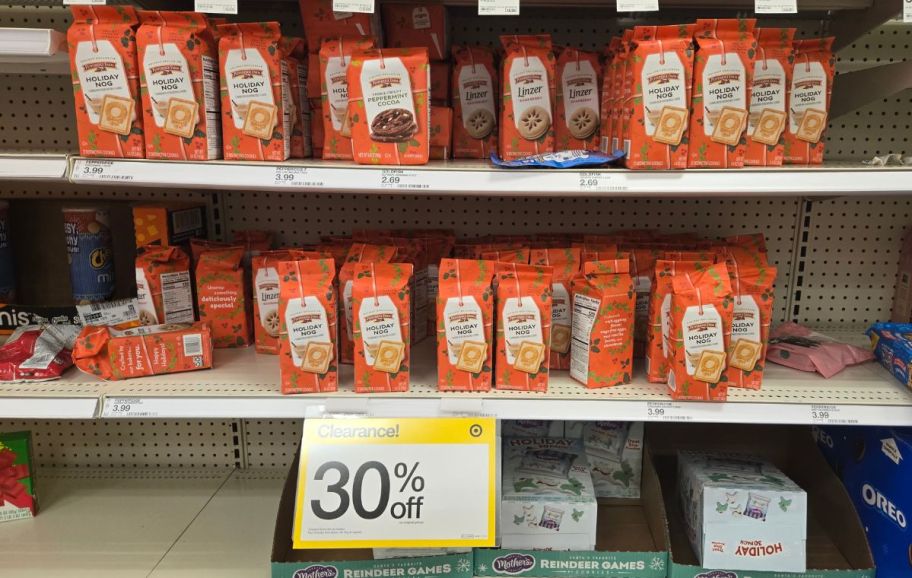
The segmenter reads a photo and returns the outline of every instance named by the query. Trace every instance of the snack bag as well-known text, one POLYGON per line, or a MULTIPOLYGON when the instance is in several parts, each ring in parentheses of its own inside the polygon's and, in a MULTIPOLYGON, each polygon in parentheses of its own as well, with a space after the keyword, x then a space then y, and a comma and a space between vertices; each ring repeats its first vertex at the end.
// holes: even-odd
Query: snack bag
POLYGON ((530 248, 527 246, 511 246, 495 244, 496 245, 482 246, 476 249, 475 254, 475 258, 503 263, 528 264, 530 257, 530 248))
POLYGON ((533 249, 530 258, 530 264, 548 266, 552 268, 552 308, 550 345, 545 362, 550 369, 570 369, 570 355, 572 320, 572 305, 570 295, 571 280, 577 276, 581 267, 581 250, 577 248, 553 248, 549 249, 533 249))
POLYGON ((601 115, 599 91, 602 80, 602 69, 597 53, 581 51, 574 48, 563 48, 556 62, 556 99, 555 150, 599 150, 599 129, 601 122, 601 115))
POLYGON ((380 24, 380 14, 378 10, 372 14, 367 13, 337 12, 333 11, 333 0, 299 0, 303 26, 308 45, 311 52, 319 52, 324 40, 345 36, 355 38, 365 37, 371 44, 382 45, 382 30, 380 24))
POLYGON ((91 157, 144 158, 143 118, 140 108, 139 72, 137 63, 135 29, 138 23, 136 11, 130 6, 71 5, 73 21, 67 33, 75 103, 80 155, 91 157))
POLYGON ((353 282, 355 277, 355 271, 359 263, 390 263, 397 252, 396 246, 355 243, 349 248, 339 273, 339 282, 341 297, 341 305, 343 314, 341 318, 340 342, 341 346, 340 357, 341 363, 354 364, 353 282))
POLYGON ((491 389, 493 369, 493 327, 494 297, 491 283, 494 273, 495 264, 489 261, 477 260, 444 259, 440 262, 439 277, 439 294, 437 300, 437 350, 438 390, 443 391, 487 391, 491 389))
POLYGON ((497 151, 497 115, 495 103, 498 95, 497 75, 494 63, 494 54, 489 48, 478 46, 455 46, 452 51, 454 60, 452 84, 453 90, 454 123, 453 127, 454 158, 474 158, 487 159, 492 151, 497 151))
POLYGON ((727 367, 727 354, 731 332, 733 300, 727 267, 721 263, 708 266, 702 272, 676 274, 672 279, 672 286, 668 386, 673 399, 716 401, 726 401, 730 373, 727 367))
POLYGON ((582 274, 575 277, 572 283, 572 295, 573 327, 570 376, 589 388, 602 388, 630 382, 632 373, 633 343, 632 337, 635 300, 632 278, 629 274, 629 262, 625 259, 617 260, 588 262, 583 265, 582 274))
POLYGON ((406 3, 385 3, 381 5, 385 45, 391 48, 411 48, 426 47, 430 61, 445 61, 449 55, 447 9, 443 4, 422 3, 418 4, 406 3))
POLYGON ((698 19, 694 35, 699 55, 695 62, 689 134, 689 168, 743 168, 746 143, 744 131, 747 124, 748 110, 757 42, 753 35, 755 19, 698 19))
POLYGON ((827 127, 828 117, 835 67, 835 56, 832 51, 833 37, 794 40, 794 64, 788 96, 789 116, 784 137, 784 162, 788 164, 822 164, 824 149, 824 134, 827 127))
POLYGON ((228 24, 219 26, 219 59, 224 159, 232 160, 282 161, 288 159, 290 154, 292 123, 292 98, 288 63, 280 46, 281 32, 278 22, 228 24))
POLYGON ((751 90, 747 132, 747 146, 744 162, 746 166, 781 166, 783 162, 784 148, 782 136, 787 123, 787 98, 791 80, 794 59, 792 45, 795 28, 757 28, 754 32, 758 45, 751 90))
POLYGON ((292 119, 290 158, 308 158, 312 155, 311 142, 310 111, 309 102, 306 96, 307 71, 305 43, 304 38, 288 37, 282 37, 280 43, 285 56, 288 70, 292 107, 291 115, 292 119))
POLYGON ((348 68, 349 110, 355 161, 360 164, 409 165, 426 164, 429 158, 430 120, 429 95, 429 75, 427 50, 422 48, 368 50, 355 53, 348 68))
POLYGON ((688 111, 691 100, 691 81, 694 53, 692 37, 694 25, 671 25, 667 26, 637 26, 634 30, 632 46, 632 74, 635 88, 630 102, 629 147, 625 165, 632 169, 683 169, 687 167, 688 149, 688 111))
POLYGON ((216 348, 247 347, 252 341, 250 321, 248 317, 249 306, 248 291, 249 287, 245 280, 242 262, 244 251, 243 247, 236 246, 227 248, 206 250, 201 253, 195 270, 198 308, 200 321, 208 322, 212 329, 212 340, 216 348))
POLYGON ((612 145, 612 135, 615 80, 615 76, 618 63, 618 54, 621 38, 617 36, 611 39, 605 50, 604 57, 603 77, 600 98, 600 106, 601 120, 599 132, 600 136, 599 150, 606 153, 613 152, 612 145))
POLYGON ((355 349, 354 388, 357 393, 385 392, 404 392, 409 390, 410 354, 410 295, 409 284, 413 270, 409 263, 358 263, 354 269, 355 277, 353 286, 354 330, 355 349))
POLYGON ((554 56, 551 49, 551 39, 549 35, 521 36, 501 36, 501 43, 505 52, 502 65, 502 77, 501 126, 499 132, 499 156, 505 160, 513 160, 535 154, 554 152, 554 131, 553 120, 555 84, 554 73, 554 56))
POLYGON ((150 246, 136 257, 135 269, 139 318, 142 325, 152 325, 178 323, 194 323, 194 304, 190 274, 190 259, 179 247, 162 247, 150 246))
POLYGON ((337 363, 337 304, 334 284, 335 265, 332 259, 312 260, 286 260, 278 263, 279 292, 278 314, 280 321, 278 348, 281 376, 282 394, 329 392, 336 391, 338 386, 337 363))
MULTIPOLYGON (((265 251, 253 257, 251 261, 251 271, 253 295, 253 308, 255 349, 257 353, 274 354, 279 354, 279 339, 281 320, 279 311, 280 295, 280 278, 278 266, 281 261, 296 261, 311 258, 304 251, 293 249, 287 250, 265 251)), ((320 258, 316 254, 312 257, 320 258)))
POLYGON ((322 145, 324 159, 351 160, 355 157, 352 139, 352 123, 349 114, 349 90, 348 69, 354 52, 370 49, 374 46, 373 41, 367 38, 347 36, 324 40, 320 50, 320 79, 321 83, 323 138, 322 145))
POLYGON ((192 12, 139 11, 141 24, 136 35, 137 53, 140 66, 140 79, 145 136, 145 157, 151 159, 188 160, 208 160, 221 158, 222 153, 218 74, 218 45, 212 35, 212 29, 205 15, 192 12))
POLYGON ((729 386, 750 389, 760 389, 766 357, 774 298, 774 284, 777 272, 775 267, 768 264, 765 254, 738 247, 732 247, 726 260, 734 301, 730 343, 728 348, 729 386))
POLYGON ((545 361, 550 343, 551 325, 551 267, 515 264, 497 263, 495 269, 496 274, 497 318, 496 335, 495 388, 529 391, 547 391, 549 371, 545 361))

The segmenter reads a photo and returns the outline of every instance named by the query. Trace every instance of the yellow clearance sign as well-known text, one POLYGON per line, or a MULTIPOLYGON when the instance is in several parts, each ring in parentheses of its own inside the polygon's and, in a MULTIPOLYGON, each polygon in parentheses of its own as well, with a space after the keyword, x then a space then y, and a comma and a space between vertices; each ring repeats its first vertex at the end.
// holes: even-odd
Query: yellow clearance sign
POLYGON ((305 419, 298 477, 293 542, 295 549, 392 547, 411 548, 485 547, 495 546, 497 446, 496 420, 492 418, 421 418, 379 419, 305 419))

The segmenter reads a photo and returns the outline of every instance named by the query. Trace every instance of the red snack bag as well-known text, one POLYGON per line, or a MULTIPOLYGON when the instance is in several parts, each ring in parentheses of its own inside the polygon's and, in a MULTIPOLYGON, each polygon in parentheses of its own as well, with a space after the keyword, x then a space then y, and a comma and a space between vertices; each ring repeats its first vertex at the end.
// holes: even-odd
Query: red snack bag
POLYGON ((784 162, 788 164, 822 164, 824 149, 824 136, 827 125, 835 68, 835 56, 832 51, 833 37, 798 40, 794 41, 794 66, 788 95, 789 115, 784 137, 784 162))
POLYGON ((303 25, 310 52, 319 52, 322 42, 326 39, 346 36, 355 38, 364 37, 373 44, 382 45, 381 39, 380 12, 370 13, 336 12, 332 10, 332 0, 299 0, 303 25))
POLYGON ((91 157, 144 158, 143 118, 140 108, 139 72, 137 63, 135 29, 138 23, 136 11, 132 6, 71 6, 73 21, 67 33, 75 102, 80 155, 91 157))
POLYGON ((454 158, 478 158, 487 159, 497 147, 498 124, 496 104, 498 96, 497 75, 494 63, 494 54, 489 48, 478 46, 454 46, 453 51, 454 64, 452 77, 454 120, 453 130, 454 158))
POLYGON ((599 90, 602 78, 602 70, 597 53, 581 51, 573 48, 564 48, 557 59, 555 80, 556 92, 555 150, 599 150, 599 130, 601 118, 599 90))
POLYGON ((438 390, 443 391, 486 391, 491 390, 494 346, 493 333, 494 296, 491 283, 494 273, 495 264, 489 261, 477 260, 444 259, 440 262, 439 293, 436 305, 438 322, 437 331, 437 350, 438 390))
POLYGON ((441 4, 384 3, 381 8, 386 46, 393 48, 407 48, 426 47, 430 61, 445 61, 449 54, 447 8, 441 4))
POLYGON ((570 295, 570 285, 581 269, 581 250, 577 248, 551 248, 549 249, 532 249, 530 257, 530 264, 548 266, 552 268, 552 304, 550 345, 545 362, 550 369, 570 369, 570 354, 572 323, 572 305, 570 295))
POLYGON ((551 267, 498 263, 495 268, 496 276, 496 304, 497 310, 495 378, 495 388, 529 391, 547 391, 549 372, 548 365, 545 361, 550 343, 551 325, 551 267))
POLYGON ((79 330, 79 326, 69 325, 27 325, 18 327, 0 348, 0 381, 46 381, 60 378, 64 371, 73 365, 72 352, 79 330), (35 364, 36 359, 43 359, 47 363, 35 364))
POLYGON ((393 263, 361 263, 356 266, 353 293, 355 352, 354 390, 359 393, 382 392, 404 392, 409 390, 410 350, 410 294, 409 287, 412 270, 411 264, 393 263))
POLYGON ((321 84, 323 137, 323 159, 351 160, 355 157, 352 139, 352 123, 349 114, 349 90, 348 69, 351 62, 353 53, 372 48, 374 43, 368 38, 346 36, 324 40, 320 50, 320 80, 321 84))
POLYGON ((279 263, 285 261, 294 261, 322 257, 318 254, 305 252, 296 249, 265 251, 252 258, 251 267, 255 348, 258 353, 279 354, 279 339, 281 320, 279 309, 280 297, 280 284, 279 263))
POLYGON ((757 28, 754 33, 758 44, 757 55, 754 67, 747 132, 747 147, 744 161, 746 166, 780 166, 783 162, 784 151, 783 136, 788 119, 787 100, 793 68, 793 54, 792 43, 795 32, 795 28, 757 28))
POLYGON ((190 271, 190 259, 180 248, 149 246, 135 258, 135 269, 137 292, 137 300, 140 322, 144 325, 151 325, 181 323, 192 323, 194 319, 193 298, 190 271))
POLYGON ((505 52, 502 67, 502 86, 501 122, 499 133, 499 155, 505 160, 512 160, 535 154, 554 152, 554 106, 555 90, 554 58, 550 35, 524 36, 501 36, 501 42, 505 52))
POLYGON ((337 342, 337 304, 334 284, 335 264, 331 259, 281 261, 278 265, 279 291, 278 315, 280 320, 279 358, 281 374, 282 394, 331 392, 338 389, 337 342))
POLYGON ((397 253, 396 247, 388 245, 374 245, 359 243, 354 243, 349 249, 339 273, 339 282, 341 297, 341 305, 343 314, 341 319, 340 342, 341 346, 340 357, 341 363, 354 363, 353 281, 355 277, 355 271, 359 263, 389 263, 397 253))
POLYGON ((200 321, 208 322, 212 329, 212 339, 215 346, 220 348, 249 346, 252 340, 248 294, 249 286, 245 281, 244 270, 242 266, 243 248, 238 246, 221 249, 213 249, 202 252, 196 267, 196 276, 197 298, 200 321))
POLYGON ((761 389, 774 301, 774 284, 777 272, 775 267, 768 264, 765 254, 738 247, 732 247, 725 262, 728 268, 734 301, 731 336, 728 352, 728 361, 730 376, 729 386, 750 389, 761 389))

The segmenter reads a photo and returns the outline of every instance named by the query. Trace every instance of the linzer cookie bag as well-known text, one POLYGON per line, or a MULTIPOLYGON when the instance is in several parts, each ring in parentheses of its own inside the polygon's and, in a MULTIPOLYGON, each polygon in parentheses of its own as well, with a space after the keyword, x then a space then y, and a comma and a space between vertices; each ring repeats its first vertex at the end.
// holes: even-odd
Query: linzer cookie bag
POLYGON ((354 243, 349 249, 339 273, 339 283, 341 298, 341 322, 340 339, 341 349, 340 354, 341 362, 350 364, 354 362, 353 311, 353 287, 355 276, 355 271, 359 263, 389 263, 396 254, 397 250, 395 246, 385 245, 373 245, 361 243, 354 243))
POLYGON ((765 254, 734 246, 729 252, 726 262, 728 269, 734 302, 730 344, 728 348, 729 386, 750 389, 760 389, 764 370, 774 298, 773 287, 776 276, 776 268, 768 264, 765 254))
POLYGON ((556 87, 555 107, 556 111, 555 132, 556 150, 599 150, 599 129, 601 122, 601 106, 599 90, 602 80, 602 69, 597 53, 580 51, 574 48, 564 48, 557 59, 555 83, 556 87))
POLYGON ((80 155, 91 157, 144 158, 143 118, 139 98, 139 71, 137 66, 135 29, 138 21, 135 9, 129 6, 72 6, 73 22, 67 33, 76 112, 80 155))
POLYGON ((179 247, 160 247, 150 246, 136 257, 135 266, 137 293, 137 305, 139 309, 139 318, 142 325, 152 325, 178 323, 192 323, 194 319, 194 304, 190 272, 190 259, 179 247))
POLYGON ((354 382, 355 391, 359 393, 382 392, 404 392, 409 390, 410 358, 410 294, 409 285, 413 270, 411 264, 393 263, 361 263, 356 266, 353 292, 355 353, 354 382))
POLYGON ((355 161, 360 164, 408 165, 427 164, 429 157, 429 70, 427 50, 423 48, 363 50, 354 54, 348 68, 349 112, 355 161))
POLYGON ((815 38, 794 41, 794 65, 788 98, 789 114, 784 137, 784 162, 788 164, 822 164, 824 149, 823 137, 827 124, 835 67, 835 56, 832 51, 833 37, 815 38))
POLYGON ((528 391, 547 391, 549 371, 546 359, 551 335, 551 267, 498 263, 496 267, 496 304, 497 310, 496 337, 495 388, 528 391))
POLYGON ((726 400, 730 373, 727 369, 727 354, 731 331, 733 301, 728 272, 725 264, 714 264, 699 272, 688 272, 673 276, 672 283, 668 386, 673 399, 720 401, 726 400))
POLYGON ((280 45, 281 31, 278 22, 228 24, 219 26, 219 65, 222 100, 221 104, 224 159, 229 160, 283 161, 289 158, 292 123, 292 101, 288 65, 280 45))
POLYGON ((198 308, 200 321, 206 322, 212 327, 212 340, 216 348, 247 347, 252 341, 249 313, 248 285, 245 281, 245 277, 242 262, 244 251, 243 247, 238 246, 204 251, 200 254, 195 272, 198 308))
POLYGON ((530 155, 554 152, 554 95, 555 89, 554 70, 555 62, 549 35, 526 36, 501 36, 501 43, 505 52, 502 64, 502 93, 499 138, 499 156, 505 160, 513 160, 530 155))
POLYGON ((629 145, 625 166, 634 169, 683 169, 687 167, 688 149, 688 125, 694 52, 692 38, 694 25, 673 25, 669 26, 639 26, 634 29, 631 64, 634 87, 633 98, 630 102, 629 145))
POLYGON ((465 158, 488 159, 491 153, 497 150, 498 127, 497 118, 497 100, 499 96, 497 80, 497 71, 494 65, 494 54, 489 48, 478 46, 455 46, 452 51, 454 63, 452 77, 454 117, 453 134, 453 158, 465 158))
POLYGON ((288 394, 336 391, 338 386, 337 327, 337 304, 334 284, 335 265, 332 259, 292 260, 278 263, 279 293, 278 315, 280 320, 280 338, 278 342, 282 394, 288 394))
POLYGON ((589 262, 584 264, 582 274, 573 279, 572 286, 573 333, 572 338, 570 376, 589 388, 602 388, 630 382, 632 373, 633 343, 633 323, 636 298, 627 259, 589 262))
POLYGON ((494 341, 493 334, 494 295, 492 285, 495 264, 489 261, 477 260, 445 259, 440 261, 437 307, 437 348, 438 390, 443 391, 489 391, 492 385, 494 341))
POLYGON ((258 353, 279 354, 279 339, 281 320, 279 312, 280 288, 280 277, 278 267, 279 263, 285 261, 295 261, 307 258, 305 252, 295 249, 262 252, 251 258, 251 272, 253 295, 253 309, 255 348, 258 353))
POLYGON ((380 15, 379 11, 372 13, 334 12, 332 0, 299 0, 303 26, 310 52, 318 52, 324 39, 346 36, 356 38, 364 37, 373 44, 382 45, 382 30, 380 24, 380 15))
POLYGON ((550 347, 545 361, 550 369, 570 369, 570 355, 572 320, 572 306, 570 296, 570 290, 571 280, 579 273, 581 264, 581 250, 577 248, 553 248, 549 249, 532 249, 530 260, 531 265, 544 265, 552 268, 552 318, 550 347))
POLYGON ((792 45, 795 29, 791 28, 757 28, 754 33, 758 43, 751 90, 747 132, 747 146, 744 162, 746 166, 779 166, 783 164, 784 148, 782 136, 787 123, 787 98, 791 80, 793 64, 793 52, 792 45))
POLYGON ((352 139, 352 122, 349 113, 349 90, 348 69, 354 52, 370 49, 375 45, 369 38, 346 36, 324 40, 320 49, 320 79, 322 99, 323 149, 322 159, 351 160, 355 157, 352 139))
POLYGON ((747 124, 751 85, 757 42, 753 35, 755 19, 698 19, 694 33, 697 49, 693 79, 693 89, 689 135, 689 168, 739 168, 743 166, 746 143, 744 132, 747 124))
POLYGON ((220 103, 218 77, 218 47, 208 20, 203 14, 188 12, 140 11, 141 24, 136 35, 137 52, 140 68, 140 80, 145 133, 145 157, 152 159, 189 160, 208 160, 222 158, 220 103))

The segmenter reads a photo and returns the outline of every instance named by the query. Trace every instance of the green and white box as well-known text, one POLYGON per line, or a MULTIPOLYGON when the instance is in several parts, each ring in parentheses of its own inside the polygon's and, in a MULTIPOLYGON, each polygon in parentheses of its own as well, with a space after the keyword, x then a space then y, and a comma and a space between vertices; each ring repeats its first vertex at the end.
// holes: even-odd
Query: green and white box
POLYGON ((541 437, 537 438, 504 438, 503 451, 502 499, 499 515, 500 544, 504 548, 567 550, 593 550, 595 546, 597 506, 590 470, 580 440, 541 437))
POLYGON ((612 498, 635 499, 640 497, 644 438, 644 423, 638 422, 593 421, 585 423, 582 432, 582 438, 597 498, 612 498))
POLYGON ((806 568, 807 498, 805 491, 770 463, 737 454, 709 453, 682 451, 678 453, 678 488, 688 535, 702 566, 708 569, 795 572, 804 572, 806 568))

